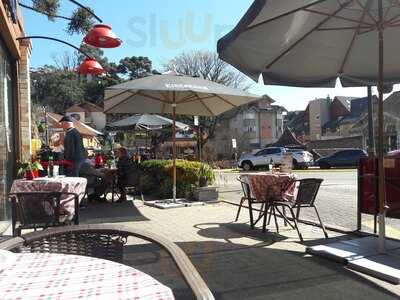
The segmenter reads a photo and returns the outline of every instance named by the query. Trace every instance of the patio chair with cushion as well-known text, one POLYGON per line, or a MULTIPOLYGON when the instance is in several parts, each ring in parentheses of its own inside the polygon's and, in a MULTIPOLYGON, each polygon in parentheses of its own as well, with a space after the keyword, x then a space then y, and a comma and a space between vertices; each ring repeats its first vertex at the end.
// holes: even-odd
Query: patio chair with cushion
POLYGON ((129 238, 133 238, 133 241, 140 239, 158 245, 169 254, 172 258, 179 271, 197 299, 214 299, 213 295, 204 281, 185 253, 176 244, 161 236, 145 230, 133 229, 122 226, 110 225, 99 225, 83 225, 53 228, 42 231, 33 232, 25 235, 8 240, 0 244, 0 249, 21 253, 50 253, 69 254, 87 256, 105 259, 121 263, 127 262, 124 258, 125 248, 133 246, 127 242, 129 238))
MULTIPOLYGON (((286 199, 282 199, 274 200, 268 203, 272 206, 272 213, 276 221, 276 211, 292 228, 296 230, 301 241, 303 241, 303 238, 299 230, 298 225, 299 217, 301 208, 314 208, 320 224, 326 238, 328 238, 327 232, 318 212, 317 208, 315 204, 316 197, 323 179, 310 178, 306 179, 296 180, 297 194, 292 202, 286 199), (290 211, 293 223, 287 218, 285 212, 278 209, 278 207, 282 207, 284 209, 286 206, 290 211), (294 213, 294 209, 297 209, 296 216, 294 213)), ((279 230, 277 222, 275 222, 277 230, 279 230)))
POLYGON ((79 200, 78 195, 70 193, 58 192, 21 192, 8 194, 11 200, 12 216, 12 230, 13 236, 17 236, 21 235, 21 230, 28 229, 32 229, 36 230, 40 228, 46 229, 45 228, 57 226, 68 225, 72 223, 79 224, 79 200), (69 216, 66 212, 64 213, 62 209, 61 202, 62 197, 66 201, 74 201, 75 212, 73 216, 69 216), (65 199, 70 197, 70 200, 65 199))
POLYGON ((266 212, 264 210, 265 202, 262 202, 259 201, 251 195, 250 185, 245 181, 243 179, 240 175, 237 179, 240 183, 242 188, 243 196, 240 201, 239 207, 237 212, 235 221, 238 221, 241 209, 243 206, 244 202, 248 201, 247 202, 249 211, 250 219, 250 225, 253 230, 255 228, 254 227, 263 216, 266 212), (261 206, 259 215, 256 221, 254 221, 253 208, 253 204, 259 204, 261 203, 261 206))

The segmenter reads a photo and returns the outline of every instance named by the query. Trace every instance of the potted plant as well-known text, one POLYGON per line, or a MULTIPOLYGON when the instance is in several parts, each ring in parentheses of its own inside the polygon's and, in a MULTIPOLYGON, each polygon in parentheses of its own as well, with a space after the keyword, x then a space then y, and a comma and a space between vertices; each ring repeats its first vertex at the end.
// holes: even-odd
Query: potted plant
POLYGON ((217 187, 207 186, 214 181, 214 176, 213 169, 207 164, 201 164, 197 171, 198 183, 198 187, 194 189, 193 193, 194 197, 197 201, 210 202, 218 202, 218 192, 216 188, 217 187))
POLYGON ((27 180, 31 180, 35 178, 39 177, 39 171, 44 169, 43 168, 39 161, 36 161, 32 162, 20 162, 18 168, 17 176, 20 178, 26 178, 27 180))

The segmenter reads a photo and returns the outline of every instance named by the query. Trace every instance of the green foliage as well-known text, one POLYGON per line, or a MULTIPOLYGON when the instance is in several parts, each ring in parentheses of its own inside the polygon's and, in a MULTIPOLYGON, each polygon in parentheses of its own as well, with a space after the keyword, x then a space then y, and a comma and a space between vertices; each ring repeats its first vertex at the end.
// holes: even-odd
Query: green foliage
POLYGON ((36 161, 34 162, 18 162, 17 165, 17 177, 19 178, 23 178, 25 174, 28 170, 43 170, 43 168, 40 162, 36 161))
POLYGON ((63 113, 65 109, 83 100, 84 98, 85 89, 84 82, 80 80, 77 74, 73 71, 62 70, 49 66, 45 66, 35 70, 31 70, 32 100, 33 103, 38 105, 51 107, 54 112, 63 113))
POLYGON ((58 12, 60 7, 60 1, 58 0, 32 0, 33 8, 46 14, 47 15, 49 20, 54 21, 54 19, 58 12))
POLYGON ((151 60, 147 57, 139 56, 140 57, 134 56, 130 57, 126 57, 120 60, 120 62, 118 68, 118 72, 122 74, 127 75, 130 80, 134 79, 141 78, 151 75, 153 71, 152 70, 152 64, 151 60))
MULTIPOLYGON (((141 179, 141 186, 144 193, 150 193, 161 198, 171 198, 172 192, 173 164, 171 160, 151 160, 142 162, 140 166, 144 174, 141 179)), ((192 193, 193 187, 198 185, 201 178, 205 178, 210 185, 214 182, 215 178, 211 167, 204 163, 181 160, 176 160, 177 176, 177 197, 187 197, 192 193)))
POLYGON ((71 35, 76 33, 77 34, 86 34, 91 29, 94 24, 93 17, 88 11, 82 8, 77 8, 72 14, 70 22, 68 23, 67 32, 71 35))

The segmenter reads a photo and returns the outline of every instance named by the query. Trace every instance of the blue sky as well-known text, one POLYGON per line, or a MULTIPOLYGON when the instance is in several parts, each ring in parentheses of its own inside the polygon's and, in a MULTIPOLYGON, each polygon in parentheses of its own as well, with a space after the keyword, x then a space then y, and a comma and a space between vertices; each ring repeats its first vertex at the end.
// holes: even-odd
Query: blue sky
MULTIPOLYGON (((122 0, 81 0, 82 4, 92 7, 97 15, 103 19, 104 23, 111 25, 114 31, 124 42, 120 48, 107 50, 104 52, 110 61, 118 61, 125 56, 148 56, 153 62, 155 68, 160 68, 164 62, 185 51, 204 49, 215 51, 217 40, 231 29, 240 19, 251 4, 253 0, 242 0, 238 1, 226 0, 148 0, 144 1, 122 0)), ((267 94, 289 110, 300 110, 305 108, 308 101, 316 98, 337 95, 366 96, 366 88, 341 88, 331 89, 297 88, 266 86, 254 83, 251 91, 260 95, 267 94)), ((45 35, 63 39, 78 46, 82 40, 82 35, 69 36, 65 31, 66 21, 49 22, 45 16, 23 9, 27 35, 45 35)), ((61 44, 43 40, 33 40, 33 52, 31 60, 32 67, 36 67, 54 62, 53 57, 72 50, 61 44)), ((69 17, 71 10, 76 7, 68 1, 63 0, 61 13, 69 17)), ((31 0, 21 0, 26 4, 30 4, 31 0)))

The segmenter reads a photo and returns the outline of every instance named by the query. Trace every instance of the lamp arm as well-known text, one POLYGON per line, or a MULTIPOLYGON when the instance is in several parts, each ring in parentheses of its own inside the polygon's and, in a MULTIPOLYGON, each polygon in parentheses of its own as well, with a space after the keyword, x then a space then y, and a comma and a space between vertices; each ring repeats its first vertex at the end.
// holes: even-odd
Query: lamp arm
POLYGON ((34 7, 29 6, 24 4, 20 2, 19 1, 19 6, 23 7, 27 9, 31 10, 44 15, 49 17, 58 18, 71 21, 73 19, 64 16, 58 15, 51 15, 47 13, 34 8, 34 7))
POLYGON ((84 51, 77 47, 65 41, 55 38, 44 36, 28 36, 24 37, 20 37, 15 40, 19 40, 36 39, 43 39, 50 40, 62 43, 69 46, 73 48, 90 59, 94 59, 94 58, 84 51))

